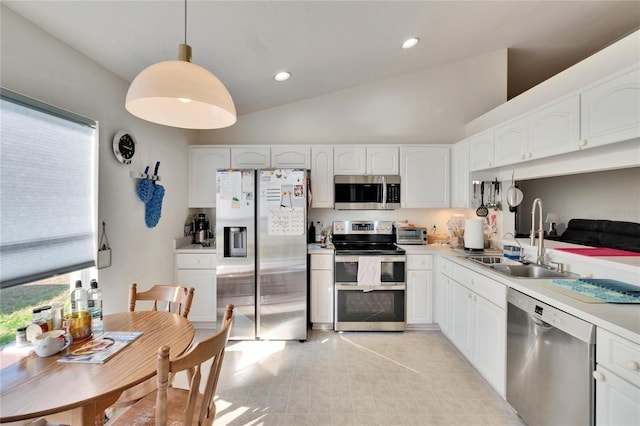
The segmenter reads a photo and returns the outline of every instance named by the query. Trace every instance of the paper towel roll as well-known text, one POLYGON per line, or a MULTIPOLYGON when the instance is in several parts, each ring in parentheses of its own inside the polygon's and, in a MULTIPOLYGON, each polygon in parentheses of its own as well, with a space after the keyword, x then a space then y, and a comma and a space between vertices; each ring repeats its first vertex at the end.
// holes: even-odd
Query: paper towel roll
POLYGON ((465 219, 465 227, 463 236, 464 240, 464 247, 467 249, 484 249, 484 240, 483 219, 465 219))

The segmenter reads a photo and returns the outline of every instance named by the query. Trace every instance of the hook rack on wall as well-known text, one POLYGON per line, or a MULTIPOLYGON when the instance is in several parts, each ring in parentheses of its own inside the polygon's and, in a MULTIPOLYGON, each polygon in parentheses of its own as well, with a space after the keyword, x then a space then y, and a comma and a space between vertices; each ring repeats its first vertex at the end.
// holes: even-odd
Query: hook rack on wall
POLYGON ((146 173, 139 173, 134 171, 130 171, 130 177, 134 179, 146 179, 154 181, 159 181, 161 180, 160 176, 157 176, 146 173))
POLYGON ((134 179, 147 179, 153 181, 160 181, 161 179, 159 175, 157 175, 158 165, 159 167, 159 161, 156 165, 156 170, 154 174, 150 174, 148 173, 149 167, 146 168, 144 173, 139 173, 134 171, 130 171, 130 177, 134 179))

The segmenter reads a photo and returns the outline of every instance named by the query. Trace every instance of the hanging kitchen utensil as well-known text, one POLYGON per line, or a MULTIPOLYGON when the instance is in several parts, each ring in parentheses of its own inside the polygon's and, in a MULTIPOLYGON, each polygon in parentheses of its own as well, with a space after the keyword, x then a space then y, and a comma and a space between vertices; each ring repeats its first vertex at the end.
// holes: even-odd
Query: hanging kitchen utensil
POLYGON ((473 181, 473 206, 477 206, 478 204, 478 181, 473 181))
POLYGON ((523 194, 521 190, 515 186, 514 173, 512 171, 512 182, 511 186, 507 189, 507 202, 509 206, 509 212, 515 212, 517 206, 520 205, 523 200, 523 194))
POLYGON ((480 217, 486 217, 488 214, 488 210, 486 206, 484 204, 484 185, 482 182, 480 187, 481 191, 481 204, 476 211, 476 215, 480 217))
MULTIPOLYGON (((147 166, 144 173, 145 177, 140 180, 138 184, 137 193, 141 201, 146 204, 151 200, 155 188, 154 187, 152 180, 148 178, 149 166, 147 166)), ((157 168, 156 170, 156 176, 157 174, 157 168)))
POLYGON ((97 259, 97 268, 100 269, 106 268, 111 266, 111 251, 106 233, 106 225, 104 221, 102 223, 102 231, 100 239, 97 259))
MULTIPOLYGON (((150 200, 146 203, 145 208, 145 222, 148 228, 152 228, 156 226, 159 221, 161 214, 162 203, 165 192, 165 190, 163 186, 159 184, 158 185, 154 179, 153 184, 154 188, 153 195, 150 200)), ((157 176, 158 171, 160 163, 161 162, 157 161, 155 169, 154 176, 157 176)))

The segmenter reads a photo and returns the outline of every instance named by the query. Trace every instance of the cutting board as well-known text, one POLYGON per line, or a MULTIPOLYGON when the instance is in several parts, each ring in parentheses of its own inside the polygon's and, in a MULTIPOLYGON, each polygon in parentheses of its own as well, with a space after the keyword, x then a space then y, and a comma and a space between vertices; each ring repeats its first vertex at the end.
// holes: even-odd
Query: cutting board
POLYGON ((579 255, 595 257, 600 256, 604 257, 613 256, 640 256, 640 253, 633 252, 621 250, 601 247, 602 248, 558 248, 554 250, 556 250, 579 255))

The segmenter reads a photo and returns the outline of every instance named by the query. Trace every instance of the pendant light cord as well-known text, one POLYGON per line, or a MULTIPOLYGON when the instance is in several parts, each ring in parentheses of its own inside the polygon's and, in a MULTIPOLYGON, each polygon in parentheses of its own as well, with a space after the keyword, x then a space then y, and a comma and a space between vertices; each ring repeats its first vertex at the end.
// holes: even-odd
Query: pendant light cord
POLYGON ((184 5, 184 29, 185 27, 184 34, 184 43, 187 44, 187 0, 185 0, 184 5))

